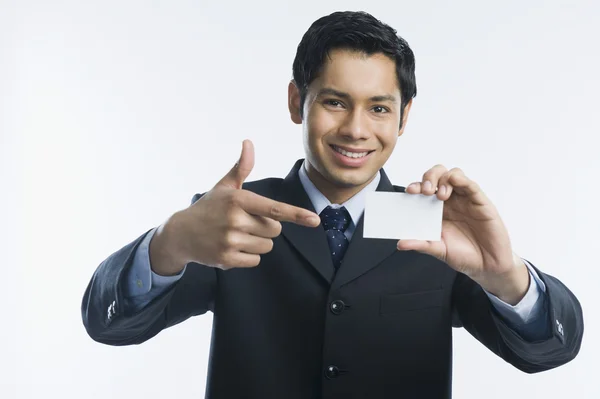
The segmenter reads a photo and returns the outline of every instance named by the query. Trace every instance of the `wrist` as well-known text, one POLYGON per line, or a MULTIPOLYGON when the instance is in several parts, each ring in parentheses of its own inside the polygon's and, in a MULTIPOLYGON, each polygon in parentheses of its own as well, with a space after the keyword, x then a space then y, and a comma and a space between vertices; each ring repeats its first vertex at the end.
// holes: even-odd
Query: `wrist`
POLYGON ((476 281, 483 289, 499 298, 501 300, 513 306, 519 303, 528 291, 530 283, 530 274, 528 269, 523 260, 514 253, 513 260, 513 267, 501 274, 492 274, 483 276, 476 281))
POLYGON ((173 222, 172 217, 158 227, 150 243, 149 248, 151 269, 155 273, 162 276, 172 276, 180 273, 185 268, 185 263, 177 253, 176 247, 172 243, 177 242, 173 239, 174 235, 173 226, 173 222))

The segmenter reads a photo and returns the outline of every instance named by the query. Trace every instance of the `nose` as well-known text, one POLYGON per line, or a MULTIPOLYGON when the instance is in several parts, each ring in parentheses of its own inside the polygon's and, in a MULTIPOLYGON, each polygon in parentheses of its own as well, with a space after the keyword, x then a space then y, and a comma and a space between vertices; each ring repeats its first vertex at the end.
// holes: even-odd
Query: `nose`
POLYGON ((355 109, 347 113, 340 127, 339 133, 349 141, 355 141, 363 139, 367 139, 369 136, 369 130, 366 124, 366 119, 360 110, 355 109))

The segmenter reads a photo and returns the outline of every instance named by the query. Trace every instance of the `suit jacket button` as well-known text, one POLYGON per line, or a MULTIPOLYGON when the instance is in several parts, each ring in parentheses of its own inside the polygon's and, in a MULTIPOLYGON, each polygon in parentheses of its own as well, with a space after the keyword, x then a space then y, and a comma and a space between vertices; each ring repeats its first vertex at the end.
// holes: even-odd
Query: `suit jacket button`
POLYGON ((342 313, 344 311, 345 307, 345 303, 341 300, 336 300, 332 302, 331 301, 330 308, 331 312, 336 315, 338 315, 342 313))
POLYGON ((331 379, 335 378, 339 376, 339 369, 337 366, 331 365, 325 370, 325 374, 326 378, 331 379))

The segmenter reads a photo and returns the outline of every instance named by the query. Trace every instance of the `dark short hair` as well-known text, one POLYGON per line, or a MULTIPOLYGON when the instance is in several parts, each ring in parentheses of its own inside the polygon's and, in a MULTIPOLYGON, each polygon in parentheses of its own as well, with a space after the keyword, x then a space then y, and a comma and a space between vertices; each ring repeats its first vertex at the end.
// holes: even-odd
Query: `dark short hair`
POLYGON ((293 79, 300 92, 300 115, 302 116, 304 103, 309 85, 319 74, 330 51, 336 49, 343 49, 352 50, 363 53, 369 56, 378 53, 382 53, 395 61, 397 78, 401 96, 401 112, 400 127, 402 127, 404 110, 409 101, 416 95, 415 60, 414 55, 407 42, 397 34, 396 30, 365 12, 358 12, 347 11, 333 13, 316 20, 307 30, 298 46, 293 65, 293 79))

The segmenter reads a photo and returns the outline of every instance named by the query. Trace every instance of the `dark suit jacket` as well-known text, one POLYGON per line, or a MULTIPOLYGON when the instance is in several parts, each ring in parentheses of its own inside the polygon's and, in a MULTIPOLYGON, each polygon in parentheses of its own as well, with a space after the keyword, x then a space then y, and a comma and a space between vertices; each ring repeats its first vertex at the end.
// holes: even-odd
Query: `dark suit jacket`
MULTIPOLYGON (((435 258, 413 251, 397 251, 395 241, 362 238, 362 218, 358 223, 341 268, 335 276, 324 231, 283 222, 282 234, 274 240, 273 250, 262 257, 259 267, 224 271, 197 264, 189 265, 181 279, 141 311, 132 314, 123 306, 124 272, 131 266, 134 253, 145 234, 111 255, 97 269, 83 295, 82 316, 87 333, 96 341, 110 345, 140 344, 166 328, 211 310, 214 314, 206 398, 286 398, 447 398, 451 397, 452 327, 462 326, 493 352, 519 369, 529 373, 550 369, 572 360, 579 351, 583 332, 582 310, 576 297, 559 280, 536 269, 546 285, 551 336, 540 342, 526 342, 498 316, 480 286, 435 258)), ((285 179, 271 178, 244 184, 244 188, 270 198, 314 210, 298 178, 299 160, 285 179)), ((393 186, 382 169, 378 191, 404 191, 403 187, 393 186)), ((195 194, 192 204, 202 196, 195 194)))

